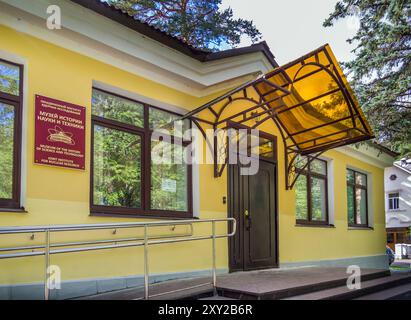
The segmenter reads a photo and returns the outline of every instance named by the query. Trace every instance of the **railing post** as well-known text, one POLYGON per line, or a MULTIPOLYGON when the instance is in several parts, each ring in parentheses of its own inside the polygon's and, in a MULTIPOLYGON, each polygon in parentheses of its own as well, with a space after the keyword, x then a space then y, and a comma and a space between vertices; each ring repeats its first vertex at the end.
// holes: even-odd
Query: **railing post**
POLYGON ((148 238, 147 225, 145 225, 144 228, 144 296, 145 300, 148 300, 149 298, 149 278, 148 259, 148 238))
POLYGON ((50 231, 51 230, 47 229, 45 231, 45 270, 44 289, 44 298, 45 300, 49 300, 49 278, 48 280, 49 275, 48 272, 49 274, 50 256, 50 231))
POLYGON ((213 219, 212 224, 212 268, 213 286, 213 290, 215 296, 217 294, 216 285, 216 237, 215 222, 213 219))

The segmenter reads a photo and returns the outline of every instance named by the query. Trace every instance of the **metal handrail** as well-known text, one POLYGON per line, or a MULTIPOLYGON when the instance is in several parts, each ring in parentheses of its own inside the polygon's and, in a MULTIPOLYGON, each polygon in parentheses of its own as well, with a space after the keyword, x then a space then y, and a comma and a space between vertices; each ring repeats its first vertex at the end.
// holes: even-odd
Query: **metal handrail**
MULTIPOLYGON (((236 232, 236 220, 233 218, 221 218, 219 219, 202 219, 176 220, 145 222, 117 223, 91 224, 58 225, 40 226, 30 226, 0 227, 0 235, 8 234, 35 233, 45 233, 45 241, 44 245, 25 246, 20 246, 0 248, 0 252, 17 251, 23 251, 21 252, 0 254, 0 259, 5 259, 45 255, 44 297, 46 301, 49 299, 50 293, 48 283, 48 271, 50 264, 50 256, 54 254, 58 254, 108 249, 144 246, 144 299, 149 299, 149 272, 148 249, 150 245, 195 241, 212 239, 212 282, 214 294, 216 290, 216 239, 233 237, 236 232), (61 243, 51 243, 50 237, 52 232, 63 232, 88 230, 119 229, 122 228, 143 228, 144 232, 144 237, 139 237, 116 239, 108 239, 89 241, 61 243), (178 225, 186 225, 190 226, 191 230, 190 234, 176 235, 156 236, 150 237, 148 232, 150 227, 169 226, 173 227, 178 225), (212 233, 208 235, 194 236, 193 224, 212 223, 212 233), (216 235, 216 223, 223 222, 231 223, 231 232, 216 235), (56 249, 50 249, 56 247, 74 247, 76 248, 56 249), (25 250, 35 250, 37 249, 45 249, 42 251, 24 251, 25 250)), ((160 293, 152 296, 159 296, 167 293, 160 293)))

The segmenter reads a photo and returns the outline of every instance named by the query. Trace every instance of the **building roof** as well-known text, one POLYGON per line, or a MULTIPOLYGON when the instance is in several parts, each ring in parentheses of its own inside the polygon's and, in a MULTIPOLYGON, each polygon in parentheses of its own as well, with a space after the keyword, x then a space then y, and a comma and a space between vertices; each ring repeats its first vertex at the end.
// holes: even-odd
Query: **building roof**
POLYGON ((212 52, 197 48, 189 44, 181 38, 174 36, 147 23, 140 21, 128 13, 121 10, 105 2, 98 0, 69 0, 116 22, 165 45, 201 62, 211 61, 258 52, 262 52, 274 68, 278 66, 273 55, 265 41, 245 47, 231 49, 222 51, 212 52))
POLYGON ((407 157, 406 158, 402 158, 401 160, 395 162, 394 165, 399 168, 405 171, 410 174, 411 174, 411 158, 407 157))
POLYGON ((390 149, 389 148, 382 145, 381 144, 374 141, 367 141, 369 144, 382 152, 383 152, 395 158, 399 156, 400 154, 390 149))

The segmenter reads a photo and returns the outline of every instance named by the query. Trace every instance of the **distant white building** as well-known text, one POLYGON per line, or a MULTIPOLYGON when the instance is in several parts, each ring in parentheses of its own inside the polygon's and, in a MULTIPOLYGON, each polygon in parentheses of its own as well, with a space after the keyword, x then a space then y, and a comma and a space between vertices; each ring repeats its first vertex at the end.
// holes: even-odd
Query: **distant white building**
POLYGON ((411 157, 394 162, 393 166, 385 169, 385 189, 386 199, 385 204, 386 208, 386 219, 387 241, 388 245, 394 249, 396 243, 411 243, 410 238, 411 214, 411 157))

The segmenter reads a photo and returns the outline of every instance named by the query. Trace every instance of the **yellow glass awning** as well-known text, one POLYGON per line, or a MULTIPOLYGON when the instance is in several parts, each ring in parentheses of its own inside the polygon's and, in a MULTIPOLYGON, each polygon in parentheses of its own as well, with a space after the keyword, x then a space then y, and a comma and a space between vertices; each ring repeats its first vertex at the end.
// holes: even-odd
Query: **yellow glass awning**
POLYGON ((373 137, 372 131, 356 99, 350 86, 329 46, 326 45, 302 57, 275 69, 268 73, 233 90, 186 114, 183 118, 189 118, 202 130, 208 127, 216 129, 228 128, 233 122, 253 128, 257 128, 269 134, 271 133, 267 122, 275 124, 280 131, 285 145, 287 155, 291 155, 291 164, 295 159, 296 155, 304 155, 313 154, 341 146, 369 139, 373 137))

